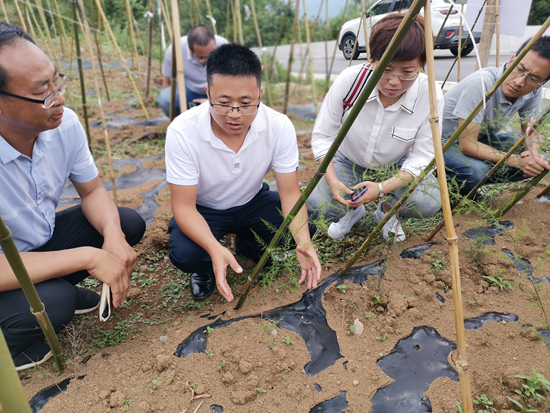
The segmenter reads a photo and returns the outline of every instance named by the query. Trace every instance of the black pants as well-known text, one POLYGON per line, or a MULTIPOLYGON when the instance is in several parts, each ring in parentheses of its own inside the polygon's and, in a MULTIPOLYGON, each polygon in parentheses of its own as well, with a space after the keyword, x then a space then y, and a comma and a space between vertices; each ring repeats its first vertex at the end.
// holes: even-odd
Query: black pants
MULTIPOLYGON (((35 317, 30 313, 29 304, 21 289, 0 292, 0 326, 7 342, 10 352, 13 356, 23 352, 33 343, 44 340, 44 335, 35 317)), ((92 227, 83 214, 80 205, 56 213, 55 229, 52 237, 47 243, 33 251, 42 252, 63 250, 86 246, 101 248, 103 243, 103 237, 92 227)), ((48 315, 56 332, 61 331, 71 320, 74 314, 76 303, 76 292, 74 285, 90 276, 87 271, 80 271, 69 275, 35 284, 39 297, 44 304, 48 315)), ((127 208, 119 208, 121 227, 129 244, 133 246, 140 241, 145 231, 145 222, 134 210, 127 208)))

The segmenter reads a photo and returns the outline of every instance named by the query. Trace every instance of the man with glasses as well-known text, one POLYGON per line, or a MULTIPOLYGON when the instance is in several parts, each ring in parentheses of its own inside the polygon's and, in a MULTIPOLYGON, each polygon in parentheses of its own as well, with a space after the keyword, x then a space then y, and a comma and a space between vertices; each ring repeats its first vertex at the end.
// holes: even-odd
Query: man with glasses
MULTIPOLYGON (((301 195, 297 177, 299 158, 295 131, 289 119, 261 103, 261 64, 258 57, 248 48, 235 44, 226 44, 214 50, 208 58, 207 72, 209 101, 184 113, 174 120, 167 130, 166 149, 167 179, 170 186, 173 217, 169 225, 171 251, 169 255, 173 264, 184 272, 192 274, 190 280, 192 296, 196 300, 203 300, 209 297, 216 288, 227 301, 233 301, 233 293, 225 278, 228 264, 236 273, 241 273, 242 269, 229 249, 219 242, 227 234, 235 234, 236 253, 257 262, 274 233, 301 195), (278 192, 271 192, 263 177, 272 169, 274 169, 278 192)), ((296 251, 302 270, 301 283, 308 279, 307 288, 315 288, 320 277, 321 267, 311 242, 306 211, 303 207, 291 224, 290 230, 297 245, 296 251)))
MULTIPOLYGON (((136 252, 129 246, 138 243, 145 230, 144 220, 134 211, 127 208, 117 209, 100 181, 83 129, 73 111, 64 108, 63 93, 66 79, 34 42, 20 27, 0 22, 0 216, 11 232, 22 259, 44 305, 55 330, 60 331, 75 315, 89 312, 98 307, 100 296, 92 291, 75 285, 91 275, 111 287, 114 308, 120 306, 129 294, 130 278, 136 264, 136 252), (71 180, 81 199, 81 205, 56 212, 60 196, 67 179, 71 180)), ((51 355, 35 316, 29 310, 29 305, 3 253, 0 253, 0 326, 4 334, 16 368, 20 370, 34 366, 47 360, 51 355)))
MULTIPOLYGON (((461 195, 467 195, 485 176, 496 163, 501 160, 517 141, 523 132, 529 135, 525 146, 507 159, 485 184, 513 182, 536 176, 544 170, 550 170, 550 166, 540 149, 545 137, 529 127, 540 113, 542 96, 542 87, 550 77, 550 36, 544 36, 539 39, 471 122, 444 155, 448 180, 454 180, 459 186, 461 195), (509 124, 516 114, 519 114, 520 128, 509 124)), ((488 92, 528 42, 527 40, 503 67, 497 68, 485 68, 477 71, 465 78, 445 94, 445 104, 443 118, 443 139, 448 139, 470 114, 475 107, 484 97, 484 92, 488 92)))
MULTIPOLYGON (((192 27, 186 36, 181 37, 181 45, 185 78, 186 99, 189 107, 193 106, 194 104, 201 103, 207 99, 205 89, 206 83, 206 64, 208 56, 215 48, 227 43, 227 40, 220 36, 214 35, 211 29, 203 25, 200 25, 192 27)), ((166 51, 162 71, 163 79, 162 90, 158 98, 158 105, 168 117, 169 116, 171 91, 172 61, 172 45, 166 51)), ((180 114, 179 92, 176 87, 176 116, 180 114)))

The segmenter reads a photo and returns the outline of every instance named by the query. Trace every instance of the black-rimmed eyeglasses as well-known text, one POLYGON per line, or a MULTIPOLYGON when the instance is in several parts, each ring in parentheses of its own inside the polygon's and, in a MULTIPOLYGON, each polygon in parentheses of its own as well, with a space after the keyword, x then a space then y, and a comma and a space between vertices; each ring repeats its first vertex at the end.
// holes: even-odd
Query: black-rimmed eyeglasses
POLYGON ((63 95, 65 89, 67 78, 64 74, 59 74, 59 78, 61 79, 61 83, 59 87, 52 93, 47 96, 42 100, 34 99, 18 95, 13 94, 5 91, 0 90, 0 94, 24 100, 30 102, 35 103, 42 104, 42 108, 47 109, 51 108, 54 105, 55 99, 58 95, 63 95))

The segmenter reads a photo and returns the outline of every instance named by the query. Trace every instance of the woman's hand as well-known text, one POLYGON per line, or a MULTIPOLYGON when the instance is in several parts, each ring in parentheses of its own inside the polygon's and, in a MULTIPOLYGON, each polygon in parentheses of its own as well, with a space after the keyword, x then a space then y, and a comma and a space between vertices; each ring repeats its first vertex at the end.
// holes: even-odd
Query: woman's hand
POLYGON ((356 200, 349 200, 347 204, 350 208, 355 208, 363 204, 367 204, 377 199, 379 194, 378 184, 374 182, 370 181, 365 181, 353 186, 359 193, 366 189, 366 190, 361 196, 356 199, 353 197, 351 198, 356 200))
POLYGON ((330 186, 334 199, 341 204, 346 206, 350 206, 349 202, 355 194, 353 190, 349 189, 346 185, 339 181, 336 181, 336 183, 330 186), (346 199, 344 194, 347 194, 350 198, 346 199))

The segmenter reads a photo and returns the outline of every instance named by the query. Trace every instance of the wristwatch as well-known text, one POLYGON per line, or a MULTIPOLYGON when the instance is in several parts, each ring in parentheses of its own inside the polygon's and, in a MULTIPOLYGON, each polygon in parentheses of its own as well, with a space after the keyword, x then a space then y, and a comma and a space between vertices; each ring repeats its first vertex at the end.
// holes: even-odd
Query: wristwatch
POLYGON ((378 183, 378 187, 379 191, 378 198, 382 198, 385 194, 383 188, 382 183, 378 183))

